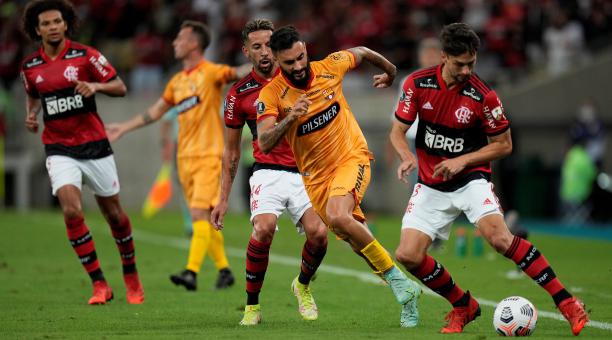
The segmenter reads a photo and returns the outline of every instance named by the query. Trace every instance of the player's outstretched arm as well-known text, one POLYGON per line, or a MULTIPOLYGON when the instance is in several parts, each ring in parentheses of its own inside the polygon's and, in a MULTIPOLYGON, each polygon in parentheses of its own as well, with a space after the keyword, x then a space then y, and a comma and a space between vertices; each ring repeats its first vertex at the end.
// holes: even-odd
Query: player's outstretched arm
POLYGON ((123 97, 127 93, 127 89, 125 85, 122 80, 118 76, 116 78, 110 81, 102 83, 96 82, 88 82, 76 80, 74 83, 75 85, 75 92, 80 94, 85 97, 89 97, 97 93, 102 93, 112 97, 123 97))
POLYGON ((416 167, 417 162, 415 155, 411 152, 405 135, 410 126, 403 123, 394 118, 391 130, 389 134, 389 139, 393 147, 399 156, 401 161, 400 165, 398 166, 397 173, 398 179, 403 182, 409 184, 407 177, 416 167))
POLYGON ((358 67, 364 59, 381 70, 385 73, 376 75, 373 78, 373 86, 377 88, 385 88, 391 86, 397 74, 397 67, 379 53, 363 46, 359 46, 348 49, 355 57, 355 63, 358 67))
POLYGON ((258 134, 258 143, 260 148, 263 153, 267 154, 271 152, 281 139, 292 124, 296 121, 298 117, 304 115, 308 112, 308 108, 311 103, 307 98, 305 94, 302 94, 298 99, 292 108, 291 112, 285 118, 278 122, 275 117, 269 117, 258 122, 257 128, 258 134))
POLYGON ((223 229, 223 220, 228 208, 229 197, 234 180, 238 170, 241 150, 240 146, 242 133, 242 128, 238 129, 230 128, 225 127, 225 134, 226 140, 222 160, 222 166, 221 189, 220 200, 211 213, 211 221, 215 229, 219 230, 223 229))
POLYGON ((117 140, 123 135, 128 132, 152 123, 160 119, 166 111, 170 110, 170 107, 163 98, 159 98, 157 102, 144 113, 140 115, 135 116, 129 120, 119 123, 111 123, 106 125, 106 130, 108 137, 111 142, 117 140))
POLYGON ((458 157, 445 160, 437 164, 434 168, 433 177, 442 176, 444 180, 448 180, 468 166, 486 163, 505 157, 512 153, 512 143, 510 129, 499 135, 489 137, 489 144, 476 151, 465 154, 458 157))
POLYGON ((26 98, 26 113, 25 126, 27 130, 33 133, 37 133, 39 125, 37 119, 37 115, 41 108, 41 103, 40 99, 27 95, 26 98))

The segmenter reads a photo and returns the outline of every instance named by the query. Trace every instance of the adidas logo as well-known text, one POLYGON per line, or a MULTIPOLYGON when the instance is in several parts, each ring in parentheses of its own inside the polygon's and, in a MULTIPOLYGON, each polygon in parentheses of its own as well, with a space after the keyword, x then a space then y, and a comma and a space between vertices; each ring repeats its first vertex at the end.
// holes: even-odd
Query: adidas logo
POLYGON ((38 75, 36 78, 35 82, 38 84, 39 83, 43 82, 44 80, 41 75, 38 75))
POLYGON ((489 198, 486 198, 483 203, 483 207, 485 205, 489 205, 493 204, 489 198))
POLYGON ((422 107, 424 109, 433 110, 433 108, 430 102, 429 101, 425 103, 422 107))

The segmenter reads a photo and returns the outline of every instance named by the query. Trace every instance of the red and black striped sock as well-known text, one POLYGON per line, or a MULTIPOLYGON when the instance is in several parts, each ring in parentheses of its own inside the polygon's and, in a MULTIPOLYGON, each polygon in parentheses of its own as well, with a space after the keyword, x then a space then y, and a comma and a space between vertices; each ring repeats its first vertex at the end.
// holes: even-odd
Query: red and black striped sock
POLYGON ((75 218, 65 219, 65 224, 67 228, 67 234, 71 244, 76 253, 79 258, 81 263, 89 275, 92 281, 104 281, 104 276, 102 270, 101 270, 95 249, 95 245, 91 234, 88 228, 84 222, 84 218, 81 216, 75 218))
POLYGON ((410 272, 424 284, 432 290, 446 299, 455 307, 465 306, 469 301, 465 292, 457 285, 456 285, 449 272, 445 268, 429 255, 428 254, 420 265, 412 270, 410 272))
POLYGON ((121 257, 122 266, 124 275, 136 272, 135 253, 134 244, 132 236, 132 230, 130 221, 128 217, 125 213, 122 213, 119 218, 118 223, 112 223, 110 224, 112 235, 115 240, 121 257))
POLYGON ((298 281, 304 285, 308 285, 312 277, 321 263, 326 253, 327 247, 327 240, 326 238, 324 244, 318 247, 309 240, 306 241, 303 247, 302 254, 301 268, 300 273, 298 277, 298 281))
POLYGON ((263 243, 256 240, 251 236, 247 249, 246 260, 246 283, 247 305, 255 305, 259 303, 259 294, 263 285, 263 283, 269 260, 269 252, 271 243, 263 243))
POLYGON ((511 245, 504 255, 506 257, 512 260, 529 276, 549 293, 553 299, 556 305, 558 305, 567 298, 573 297, 564 287, 557 278, 549 263, 543 255, 528 241, 519 237, 515 236, 511 245))

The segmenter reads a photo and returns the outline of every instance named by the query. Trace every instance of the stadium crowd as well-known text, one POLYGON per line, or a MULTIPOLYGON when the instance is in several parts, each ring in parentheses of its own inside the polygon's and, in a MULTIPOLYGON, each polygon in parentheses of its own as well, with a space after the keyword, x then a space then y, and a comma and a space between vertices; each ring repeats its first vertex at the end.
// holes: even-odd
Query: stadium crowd
MULTIPOLYGON (((546 69, 553 75, 562 73, 572 65, 585 58, 589 51, 604 47, 612 34, 612 2, 604 0, 540 0, 534 1, 518 0, 466 0, 458 1, 436 0, 379 0, 302 1, 260 0, 230 0, 224 1, 202 0, 133 0, 129 1, 99 0, 74 0, 81 19, 79 41, 99 47, 116 64, 119 74, 131 74, 125 77, 131 91, 156 91, 163 78, 174 65, 170 47, 172 39, 184 19, 202 20, 210 26, 216 38, 207 54, 210 59, 232 64, 245 62, 241 54, 240 30, 250 18, 261 17, 269 18, 280 26, 291 22, 304 33, 310 54, 316 59, 323 57, 331 50, 361 45, 368 46, 383 53, 401 69, 410 69, 416 66, 416 48, 420 39, 436 35, 444 23, 463 21, 471 25, 483 39, 483 47, 479 63, 480 74, 490 82, 511 80, 534 69, 546 69), (503 72, 496 71, 501 65, 503 72)), ((18 75, 18 66, 20 59, 34 48, 20 32, 20 14, 27 1, 5 1, 0 6, 0 76, 3 88, 11 88, 18 75)))

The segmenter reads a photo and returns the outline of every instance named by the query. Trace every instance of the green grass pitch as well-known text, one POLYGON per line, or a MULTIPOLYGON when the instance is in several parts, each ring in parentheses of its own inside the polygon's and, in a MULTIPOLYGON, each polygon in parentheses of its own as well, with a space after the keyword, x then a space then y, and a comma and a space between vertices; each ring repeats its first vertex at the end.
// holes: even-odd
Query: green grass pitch
MULTIPOLYGON (((528 278, 510 281, 503 275, 514 267, 512 263, 485 246, 485 254, 479 258, 469 254, 464 258, 455 257, 452 238, 434 257, 447 267, 460 287, 470 290, 482 303, 482 316, 465 328, 464 334, 444 336, 438 333, 450 306, 445 300, 426 293, 420 299, 421 322, 415 329, 400 329, 399 324, 399 307, 389 289, 380 283, 360 258, 353 254, 346 244, 331 236, 328 253, 312 287, 320 312, 316 322, 304 322, 298 314, 296 300, 290 291, 290 282, 298 273, 303 236, 298 235, 287 220, 283 218, 271 249, 272 256, 260 298, 264 321, 257 327, 245 328, 238 325, 245 303, 244 256, 251 229, 246 216, 228 215, 224 232, 229 260, 238 282, 232 288, 218 292, 213 289, 216 272, 208 257, 200 274, 198 292, 188 292, 171 284, 168 275, 182 269, 187 257, 187 239, 183 234, 181 216, 177 213, 164 213, 146 221, 134 213, 130 214, 134 226, 138 267, 146 293, 146 303, 134 307, 126 304, 119 257, 108 227, 97 212, 88 213, 85 220, 92 230, 102 268, 115 294, 115 299, 105 306, 88 306, 86 302, 91 292, 89 280, 69 245, 60 211, 23 213, 0 212, 0 338, 15 339, 115 338, 298 339, 435 339, 440 338, 475 339, 498 338, 492 327, 493 303, 511 295, 521 295, 530 300, 540 312, 534 338, 560 339, 572 337, 568 324, 555 318, 559 317, 549 296, 528 278)), ((612 339, 612 242, 578 239, 534 233, 530 240, 546 255, 564 284, 587 303, 593 322, 582 332, 581 337, 612 339)), ((399 241, 400 216, 377 218, 374 222, 375 235, 388 250, 393 252, 399 241)))

